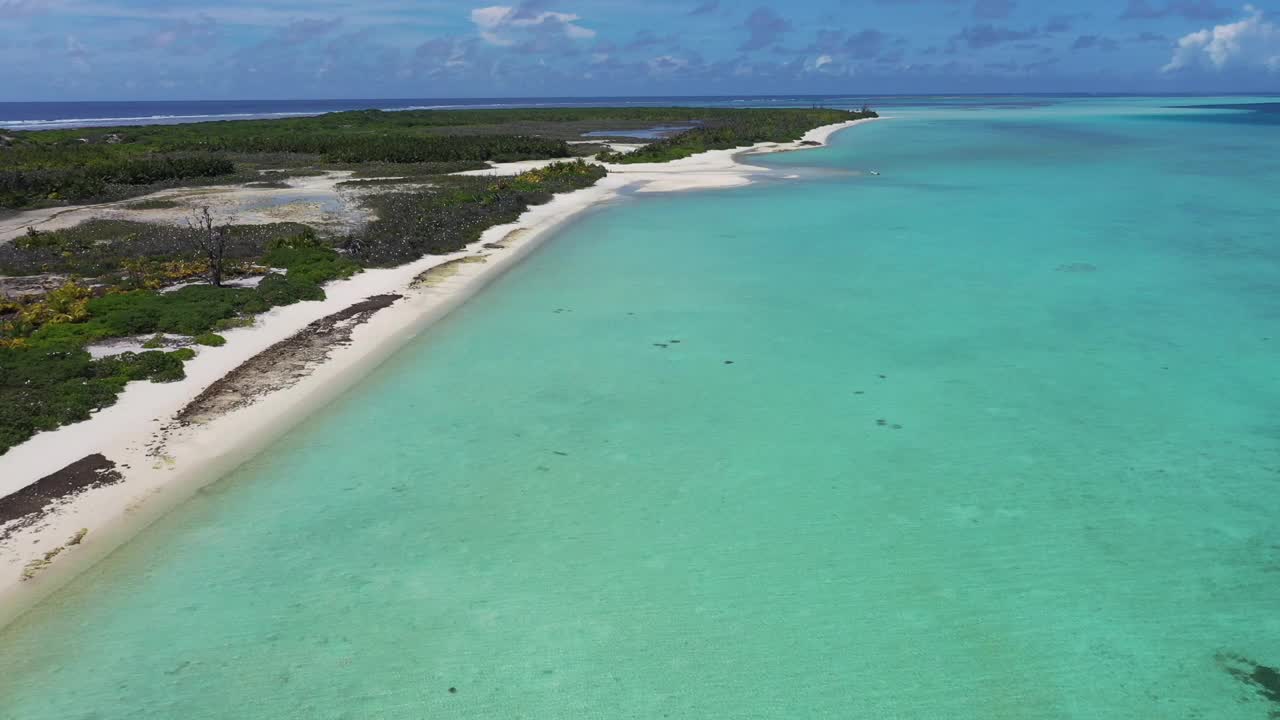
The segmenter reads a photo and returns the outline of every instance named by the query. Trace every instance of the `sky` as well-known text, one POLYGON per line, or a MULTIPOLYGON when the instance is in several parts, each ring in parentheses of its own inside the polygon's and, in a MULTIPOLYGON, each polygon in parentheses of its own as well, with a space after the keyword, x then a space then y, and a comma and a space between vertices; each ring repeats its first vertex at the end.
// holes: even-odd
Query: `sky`
POLYGON ((1233 4, 1210 0, 656 0, 496 0, 221 0, 0 0, 0 101, 138 100, 276 98, 435 98, 666 95, 1090 92, 1280 92, 1280 6, 1233 4))

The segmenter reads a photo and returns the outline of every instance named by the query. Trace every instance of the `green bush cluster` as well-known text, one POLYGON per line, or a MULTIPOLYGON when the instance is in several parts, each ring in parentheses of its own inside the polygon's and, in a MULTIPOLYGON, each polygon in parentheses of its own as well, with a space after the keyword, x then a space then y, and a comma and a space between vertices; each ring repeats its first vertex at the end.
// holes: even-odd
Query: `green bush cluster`
POLYGON ((363 163, 356 165, 352 176, 354 180, 342 182, 339 186, 357 187, 370 185, 368 181, 362 182, 361 179, 394 177, 399 178, 411 177, 420 178, 473 170, 485 169, 491 166, 487 162, 475 160, 462 161, 410 163, 363 163))
POLYGON ((148 379, 161 383, 184 378, 182 363, 196 356, 190 347, 171 352, 148 351, 92 360, 84 345, 113 337, 152 335, 145 346, 161 346, 163 333, 189 335, 200 345, 219 347, 227 341, 213 331, 249 324, 251 315, 281 305, 324 298, 323 283, 359 272, 359 266, 306 232, 272 241, 262 261, 287 272, 269 274, 256 289, 190 285, 168 293, 145 290, 111 293, 87 299, 87 317, 79 321, 44 324, 23 339, 23 346, 0 348, 0 454, 36 432, 87 419, 94 410, 110 406, 129 381, 148 379))
POLYGON ((149 186, 168 181, 224 176, 235 173, 235 165, 229 160, 206 153, 137 154, 133 148, 116 149, 119 146, 54 145, 43 143, 25 143, 4 150, 0 155, 0 206, 15 208, 26 207, 41 201, 84 201, 102 197, 114 186, 149 186))
POLYGON ((95 360, 83 349, 0 348, 0 455, 37 432, 88 419, 94 411, 113 405, 120 391, 131 381, 173 382, 184 378, 183 358, 176 354, 154 351, 131 353, 95 360))
MULTIPOLYGON (((123 272, 139 263, 149 266, 171 261, 191 261, 195 247, 193 229, 181 226, 121 220, 93 219, 68 228, 25 235, 10 243, 0 243, 0 274, 23 275, 52 272, 94 277, 123 272)), ((274 242, 310 231, 306 225, 285 222, 260 225, 231 225, 226 256, 227 260, 257 260, 274 242)))
POLYGON ((345 279, 357 273, 361 269, 358 264, 336 252, 333 248, 316 239, 313 233, 305 233, 299 236, 295 236, 271 243, 261 263, 273 268, 284 268, 288 270, 288 277, 293 280, 317 285, 335 279, 345 279))
POLYGON ((349 277, 359 270, 359 266, 339 255, 334 249, 322 246, 296 247, 280 245, 268 252, 267 259, 272 266, 287 270, 287 275, 272 273, 262 280, 257 288, 214 287, 209 285, 190 285, 168 293, 145 290, 111 293, 88 300, 88 319, 83 322, 44 325, 29 336, 31 343, 42 346, 77 347, 106 338, 157 334, 196 335, 237 325, 242 315, 262 313, 273 307, 309 300, 324 299, 323 282, 349 277))
POLYGON ((220 332, 232 329, 248 327, 254 325, 254 317, 236 317, 234 318, 225 318, 214 323, 212 330, 220 332))
POLYGON ((562 140, 517 136, 413 136, 347 135, 281 135, 270 136, 228 137, 212 139, 204 144, 212 149, 255 153, 272 152, 319 153, 332 162, 360 163, 365 162, 406 163, 451 163, 485 161, 509 161, 570 156, 569 146, 562 140))
POLYGON ((679 159, 709 150, 738 148, 765 142, 791 142, 799 140, 807 132, 818 127, 878 116, 872 111, 851 113, 847 111, 816 109, 778 110, 753 110, 743 109, 731 117, 683 132, 647 145, 627 154, 605 153, 600 155, 601 161, 619 163, 664 162, 679 159))
POLYGON ((365 200, 375 209, 378 218, 348 239, 345 247, 351 257, 365 265, 390 266, 405 263, 429 254, 444 254, 456 251, 477 240, 487 228, 514 221, 531 206, 548 202, 555 194, 591 186, 606 175, 604 167, 579 161, 553 163, 547 167, 507 178, 457 177, 442 178, 431 187, 413 191, 378 195, 365 200))
POLYGON ((192 285, 170 293, 160 293, 148 290, 110 294, 89 301, 89 325, 99 325, 105 330, 105 337, 129 336, 156 333, 168 333, 194 335, 210 330, 217 321, 240 314, 255 298, 255 290, 247 289, 192 285))

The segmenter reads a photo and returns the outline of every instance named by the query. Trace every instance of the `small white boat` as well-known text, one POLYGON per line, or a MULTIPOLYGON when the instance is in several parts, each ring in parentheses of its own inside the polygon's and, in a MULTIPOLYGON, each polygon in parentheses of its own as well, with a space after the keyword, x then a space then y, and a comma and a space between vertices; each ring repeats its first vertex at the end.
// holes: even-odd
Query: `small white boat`
POLYGON ((870 173, 873 176, 879 176, 880 172, 876 170, 871 170, 870 173))

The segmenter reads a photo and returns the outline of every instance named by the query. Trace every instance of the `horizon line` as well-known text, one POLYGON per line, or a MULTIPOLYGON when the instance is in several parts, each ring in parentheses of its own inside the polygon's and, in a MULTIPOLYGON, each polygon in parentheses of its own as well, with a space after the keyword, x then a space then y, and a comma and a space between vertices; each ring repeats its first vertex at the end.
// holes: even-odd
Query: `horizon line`
POLYGON ((431 96, 371 97, 208 98, 128 99, 110 100, 0 100, 0 104, 147 103, 185 102, 193 103, 246 102, 323 102, 450 101, 591 100, 650 99, 758 99, 808 98, 819 99, 842 98, 927 98, 950 97, 1214 97, 1241 96, 1280 97, 1280 91, 1274 90, 1250 91, 1186 92, 1161 93, 1139 92, 1053 92, 931 92, 909 93, 820 93, 698 94, 627 95, 554 95, 532 96, 431 96))

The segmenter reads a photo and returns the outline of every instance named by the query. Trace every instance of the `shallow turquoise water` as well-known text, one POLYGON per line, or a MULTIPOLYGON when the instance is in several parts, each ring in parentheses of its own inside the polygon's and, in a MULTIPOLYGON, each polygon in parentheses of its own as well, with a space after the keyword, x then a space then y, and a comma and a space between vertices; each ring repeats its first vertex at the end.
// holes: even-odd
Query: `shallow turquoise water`
POLYGON ((769 158, 805 178, 716 193, 629 199, 586 218, 282 443, 178 511, 0 636, 0 718, 100 718, 1168 718, 1263 719, 1280 707, 1227 671, 1236 656, 1280 666, 1280 239, 1276 238, 1280 152, 1275 126, 1181 120, 1132 112, 1134 103, 1113 101, 1028 109, 915 111, 843 134, 832 149, 769 158))

